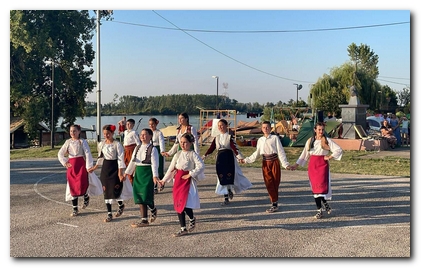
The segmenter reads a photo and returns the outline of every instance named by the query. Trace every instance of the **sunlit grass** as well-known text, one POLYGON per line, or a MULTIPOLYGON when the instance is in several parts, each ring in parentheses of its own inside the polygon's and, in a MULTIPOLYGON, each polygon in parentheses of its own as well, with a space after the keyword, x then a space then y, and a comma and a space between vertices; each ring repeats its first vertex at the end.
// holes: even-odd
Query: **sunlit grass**
MULTIPOLYGON (((392 156, 377 158, 366 157, 372 154, 376 154, 376 152, 354 151, 345 151, 341 161, 330 160, 331 173, 338 173, 357 174, 376 175, 399 176, 411 176, 410 163, 410 159, 392 156)), ((10 160, 40 158, 57 158, 58 151, 61 146, 55 146, 55 148, 48 147, 21 149, 10 150, 10 160)), ((298 159, 303 149, 302 147, 284 147, 288 160, 292 165, 298 159)), ((251 155, 257 148, 249 146, 245 146, 243 147, 239 147, 242 154, 246 157, 251 155)), ((259 159, 251 164, 243 164, 240 166, 259 168, 261 167, 261 159, 259 159)), ((205 164, 215 164, 215 152, 205 160, 205 164)), ((95 159, 97 156, 96 142, 89 145, 95 159)), ((206 151, 209 146, 201 146, 200 151, 202 156, 206 151)), ((299 170, 307 170, 307 168, 299 167, 299 170)), ((165 160, 167 161, 171 161, 171 156, 165 160)))

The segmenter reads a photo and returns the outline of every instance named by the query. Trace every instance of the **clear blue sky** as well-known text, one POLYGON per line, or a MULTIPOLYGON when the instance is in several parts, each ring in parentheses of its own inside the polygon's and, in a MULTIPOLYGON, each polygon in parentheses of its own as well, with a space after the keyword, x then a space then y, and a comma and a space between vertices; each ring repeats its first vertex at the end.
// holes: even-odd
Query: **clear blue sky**
MULTIPOLYGON (((101 41, 100 51, 102 103, 111 102, 114 95, 155 96, 170 94, 217 94, 216 80, 212 76, 219 76, 219 95, 228 94, 229 98, 244 102, 256 102, 260 103, 295 100, 297 93, 294 83, 302 84, 303 88, 299 92, 299 97, 307 101, 310 87, 317 79, 330 72, 331 68, 340 66, 348 61, 347 48, 351 43, 368 45, 379 57, 379 83, 388 85, 396 91, 410 84, 410 10, 404 10, 167 10, 118 10, 114 10, 114 21, 104 21, 100 31, 101 41), (269 33, 237 33, 240 31, 273 31, 269 33), (372 27, 370 26, 403 23, 396 25, 372 27), (224 83, 229 84, 225 90, 224 83), (355 29, 342 29, 359 27, 355 29)), ((95 92, 88 96, 89 100, 95 101, 97 97, 95 92)), ((96 36, 93 45, 97 48, 96 36)))

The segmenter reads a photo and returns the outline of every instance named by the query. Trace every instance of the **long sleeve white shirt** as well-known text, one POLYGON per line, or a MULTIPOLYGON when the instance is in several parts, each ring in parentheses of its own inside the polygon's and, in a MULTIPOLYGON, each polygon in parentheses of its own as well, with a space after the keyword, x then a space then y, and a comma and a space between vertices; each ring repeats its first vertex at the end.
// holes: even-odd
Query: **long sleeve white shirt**
POLYGON ((139 136, 139 135, 135 130, 131 129, 132 130, 125 130, 124 133, 124 140, 123 145, 126 146, 134 144, 138 145, 142 144, 141 143, 139 136))
POLYGON ((159 175, 158 174, 159 158, 157 149, 153 147, 151 153, 151 164, 146 164, 141 162, 146 159, 147 147, 148 149, 148 144, 142 144, 136 154, 137 155, 133 154, 130 162, 125 171, 125 173, 131 175, 135 172, 136 166, 151 166, 152 170, 153 177, 158 177, 159 175))
POLYGON ((93 166, 93 158, 91 153, 90 148, 86 140, 84 139, 80 139, 72 140, 74 139, 69 139, 65 141, 65 142, 58 152, 58 159, 63 166, 68 162, 69 158, 81 157, 85 157, 86 167, 87 170, 93 166))
POLYGON ((245 158, 244 161, 247 163, 252 163, 260 156, 264 155, 277 154, 282 166, 282 167, 286 168, 290 165, 287 159, 284 149, 278 136, 270 134, 267 137, 263 136, 258 139, 256 147, 256 151, 251 155, 250 156, 245 158))
POLYGON ((303 166, 307 163, 308 160, 311 155, 317 155, 319 156, 324 155, 328 155, 331 150, 332 154, 332 158, 335 160, 341 160, 342 154, 343 156, 343 151, 339 145, 338 145, 333 141, 329 138, 327 138, 328 143, 330 150, 326 150, 322 148, 321 144, 321 140, 315 140, 314 145, 314 147, 309 150, 308 151, 310 140, 311 139, 307 140, 306 144, 300 156, 296 162, 298 165, 303 166))
MULTIPOLYGON (((178 151, 179 143, 180 140, 182 135, 187 132, 187 128, 185 131, 186 132, 181 132, 179 129, 176 136, 176 141, 168 153, 168 154, 172 156, 173 155, 178 151)), ((198 140, 197 132, 194 126, 190 126, 191 130, 191 134, 193 135, 195 141, 194 142, 194 150, 199 156, 200 154, 200 150, 198 140)))
POLYGON ((124 149, 120 142, 114 141, 114 142, 110 144, 106 144, 105 141, 101 141, 98 146, 98 157, 102 151, 103 155, 103 158, 99 158, 97 162, 98 165, 102 165, 104 159, 109 160, 117 160, 118 166, 118 168, 126 168, 125 162, 124 159, 124 149))
POLYGON ((165 151, 165 139, 162 132, 158 129, 156 129, 153 133, 152 142, 154 146, 158 146, 160 147, 160 151, 163 152, 165 151))

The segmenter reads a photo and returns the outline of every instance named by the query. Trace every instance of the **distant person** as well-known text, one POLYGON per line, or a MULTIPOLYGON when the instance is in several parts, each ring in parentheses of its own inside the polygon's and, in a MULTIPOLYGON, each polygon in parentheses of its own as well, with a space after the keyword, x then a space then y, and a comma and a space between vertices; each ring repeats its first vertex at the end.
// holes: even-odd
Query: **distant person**
POLYGON ((405 144, 408 146, 409 144, 409 121, 406 116, 403 116, 401 120, 402 127, 401 128, 401 135, 402 145, 405 144))
POLYGON ((323 122, 317 122, 314 128, 314 133, 312 137, 308 139, 302 152, 295 164, 290 167, 293 171, 299 166, 297 165, 304 166, 308 162, 308 175, 312 192, 316 205, 317 210, 315 216, 316 219, 320 219, 323 217, 322 206, 323 205, 327 213, 331 215, 331 208, 327 201, 327 200, 331 200, 332 195, 330 170, 329 167, 329 160, 331 159, 340 160, 342 156, 343 152, 340 146, 336 144, 333 140, 327 137, 324 132, 325 126, 323 122))
POLYGON ((270 208, 265 211, 268 213, 272 213, 278 211, 279 187, 281 180, 281 165, 286 169, 290 169, 290 165, 287 158, 279 137, 271 134, 271 123, 268 121, 263 121, 261 128, 264 135, 258 139, 256 149, 254 153, 244 159, 240 160, 241 163, 254 163, 258 157, 262 155, 262 170, 264 182, 270 198, 271 203, 272 203, 270 208))
POLYGON ((230 200, 232 200, 234 195, 233 191, 237 194, 239 194, 245 190, 249 189, 252 185, 250 181, 244 176, 238 163, 237 159, 244 159, 243 155, 241 154, 235 141, 234 136, 229 134, 228 129, 228 122, 224 119, 220 119, 218 122, 218 129, 220 133, 213 140, 210 146, 206 152, 202 157, 204 161, 207 156, 211 154, 217 149, 216 164, 217 183, 215 191, 216 194, 224 196, 224 201, 220 204, 224 206, 229 204, 230 200))
MULTIPOLYGON (((104 222, 109 222, 113 220, 112 209, 112 205, 115 199, 118 204, 118 209, 114 216, 119 218, 123 213, 125 206, 123 202, 125 200, 121 197, 123 190, 123 183, 126 179, 124 175, 124 171, 126 167, 124 160, 124 149, 121 143, 113 139, 113 136, 116 129, 115 125, 104 125, 102 129, 105 140, 100 142, 98 145, 98 160, 95 166, 88 171, 92 172, 102 165, 101 170, 100 179, 102 184, 104 195, 104 199, 107 210, 107 216, 104 220, 104 222)), ((129 183, 124 186, 131 186, 129 183)))
POLYGON ((393 134, 396 138, 397 139, 396 146, 401 146, 401 139, 400 126, 401 122, 400 121, 397 117, 396 114, 392 114, 391 117, 390 121, 390 125, 391 125, 393 130, 393 134))
POLYGON ((336 118, 332 112, 328 112, 327 117, 324 118, 324 122, 332 121, 336 121, 336 118))
POLYGON ((120 136, 120 140, 121 142, 124 141, 124 132, 126 129, 126 117, 124 116, 118 123, 118 132, 120 136))
MULTIPOLYGON (((149 126, 153 133, 152 141, 151 141, 153 145, 157 150, 159 159, 158 174, 160 180, 163 178, 164 174, 164 167, 165 163, 164 152, 166 151, 165 146, 165 139, 163 134, 157 127, 158 123, 159 125, 159 121, 155 118, 150 118, 149 121, 149 126)), ((158 190, 161 191, 165 188, 163 187, 165 186, 159 187, 157 182, 154 187, 154 192, 158 194, 158 190)))
POLYGON ((139 222, 135 222, 130 225, 134 228, 139 227, 144 227, 155 221, 157 217, 157 208, 155 207, 154 196, 154 184, 159 182, 158 173, 158 168, 159 162, 157 149, 153 145, 151 141, 153 134, 152 130, 148 128, 144 128, 140 133, 141 145, 137 145, 134 152, 131 160, 125 172, 125 175, 134 175, 133 184, 133 191, 134 203, 139 205, 140 209, 141 220, 139 222), (148 207, 151 212, 150 219, 148 222, 148 207))
POLYGON ((173 180, 173 202, 174 208, 177 213, 181 230, 180 230, 172 235, 176 237, 185 235, 194 230, 196 225, 196 219, 193 212, 194 209, 200 209, 200 202, 197 184, 197 182, 205 178, 204 171, 205 167, 204 163, 200 157, 191 147, 194 143, 194 136, 190 133, 184 133, 179 140, 180 145, 182 149, 176 152, 164 177, 160 184, 173 180), (185 214, 189 217, 189 227, 187 230, 185 214))
POLYGON ((395 135, 394 137, 393 130, 390 129, 383 125, 380 129, 381 135, 384 139, 385 138, 390 148, 394 149, 397 143, 397 139, 395 135))
POLYGON ((193 150, 199 155, 200 155, 200 150, 198 140, 197 132, 196 128, 189 123, 189 118, 188 114, 184 112, 185 113, 181 113, 178 117, 179 126, 177 127, 177 131, 175 143, 169 151, 164 153, 165 156, 170 156, 174 155, 177 151, 181 150, 181 147, 179 143, 180 139, 183 134, 188 133, 192 134, 194 138, 194 143, 192 143, 191 148, 193 150))
MULTIPOLYGON (((58 152, 58 161, 67 169, 66 174, 67 181, 66 192, 69 191, 73 209, 71 216, 75 216, 79 215, 78 204, 78 198, 83 196, 84 202, 82 208, 83 209, 89 205, 90 197, 88 193, 89 183, 89 175, 88 171, 93 165, 93 159, 88 142, 84 139, 80 138, 81 129, 80 125, 71 125, 69 133, 71 137, 65 141, 65 142, 58 152)), ((100 188, 100 182, 98 181, 98 185, 100 188)), ((99 179, 95 176, 97 180, 99 179)))
MULTIPOLYGON (((127 167, 130 162, 131 161, 133 152, 136 146, 141 144, 141 143, 138 132, 133 129, 135 124, 135 120, 133 119, 128 119, 126 123, 126 129, 124 132, 124 140, 123 144, 124 148, 124 159, 126 167, 127 167)), ((132 185, 133 183, 133 175, 131 174, 127 176, 127 177, 132 185)))

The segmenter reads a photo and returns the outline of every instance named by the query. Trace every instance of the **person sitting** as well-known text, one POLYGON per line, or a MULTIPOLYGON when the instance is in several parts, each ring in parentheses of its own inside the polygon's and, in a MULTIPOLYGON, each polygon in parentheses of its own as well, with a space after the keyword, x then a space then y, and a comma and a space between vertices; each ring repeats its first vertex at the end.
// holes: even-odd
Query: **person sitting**
POLYGON ((393 135, 393 131, 389 130, 386 126, 383 126, 380 128, 381 132, 381 136, 385 138, 388 143, 389 146, 393 149, 394 149, 397 143, 397 138, 393 135))

